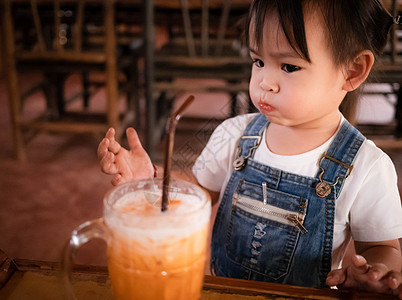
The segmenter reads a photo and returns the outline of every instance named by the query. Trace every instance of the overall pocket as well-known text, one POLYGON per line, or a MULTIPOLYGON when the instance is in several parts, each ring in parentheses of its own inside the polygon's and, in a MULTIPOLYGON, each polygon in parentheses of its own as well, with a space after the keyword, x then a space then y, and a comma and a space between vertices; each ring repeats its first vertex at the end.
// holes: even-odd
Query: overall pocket
POLYGON ((300 234, 305 234, 307 231, 303 224, 307 205, 307 200, 297 196, 289 194, 276 190, 268 188, 263 184, 259 185, 241 180, 233 196, 232 203, 231 217, 225 243, 226 250, 230 259, 250 270, 269 277, 276 280, 287 274, 297 243, 300 234))

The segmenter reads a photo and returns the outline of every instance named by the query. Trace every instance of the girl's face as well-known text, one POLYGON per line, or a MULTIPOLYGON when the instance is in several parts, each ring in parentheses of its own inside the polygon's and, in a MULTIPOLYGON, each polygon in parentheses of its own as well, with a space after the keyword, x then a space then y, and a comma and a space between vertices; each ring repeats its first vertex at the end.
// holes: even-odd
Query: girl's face
POLYGON ((305 17, 305 25, 306 37, 311 63, 304 59, 290 46, 279 24, 277 16, 271 14, 267 16, 264 27, 262 45, 258 48, 250 33, 250 54, 253 61, 252 72, 249 89, 253 103, 272 123, 287 126, 292 126, 302 128, 313 128, 324 125, 335 118, 339 123, 339 112, 338 108, 347 92, 343 89, 346 79, 343 69, 334 65, 330 49, 327 46, 324 29, 320 17, 310 14, 305 17))

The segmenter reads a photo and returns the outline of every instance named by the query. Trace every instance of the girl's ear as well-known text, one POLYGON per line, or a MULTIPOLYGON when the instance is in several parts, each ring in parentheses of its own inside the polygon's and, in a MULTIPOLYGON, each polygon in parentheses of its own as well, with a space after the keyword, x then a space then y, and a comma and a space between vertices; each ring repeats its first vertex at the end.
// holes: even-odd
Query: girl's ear
POLYGON ((352 91, 358 88, 367 78, 371 70, 374 63, 374 56, 372 52, 368 50, 364 50, 357 55, 347 66, 346 74, 346 81, 343 87, 344 90, 348 92, 352 91))

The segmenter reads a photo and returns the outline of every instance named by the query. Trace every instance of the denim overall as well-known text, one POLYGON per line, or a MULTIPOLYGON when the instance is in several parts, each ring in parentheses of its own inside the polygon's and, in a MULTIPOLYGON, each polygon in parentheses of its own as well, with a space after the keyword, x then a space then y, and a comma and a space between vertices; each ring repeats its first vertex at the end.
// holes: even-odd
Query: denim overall
POLYGON ((334 224, 335 202, 341 191, 344 181, 351 172, 354 158, 365 138, 362 134, 345 120, 329 148, 319 161, 319 171, 314 178, 290 173, 256 162, 253 158, 255 150, 261 142, 263 131, 269 123, 264 115, 260 114, 255 117, 247 127, 239 143, 239 153, 234 163, 234 170, 228 183, 218 210, 213 230, 211 257, 211 272, 217 276, 314 287, 324 287, 327 275, 331 268, 331 260, 334 224))

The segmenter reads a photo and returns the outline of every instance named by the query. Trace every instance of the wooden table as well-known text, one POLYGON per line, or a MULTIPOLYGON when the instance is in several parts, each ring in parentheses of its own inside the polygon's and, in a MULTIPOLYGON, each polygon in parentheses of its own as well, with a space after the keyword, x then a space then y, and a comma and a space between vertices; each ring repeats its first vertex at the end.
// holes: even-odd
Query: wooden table
MULTIPOLYGON (((395 299, 394 297, 369 293, 310 288, 233 279, 205 276, 203 289, 200 300, 238 300, 289 299, 395 299)), ((0 299, 9 300, 39 299, 44 300, 63 299, 63 291, 60 278, 59 265, 55 263, 19 259, 12 261, 6 259, 0 271, 0 288, 6 265, 10 271, 8 277, 0 291, 0 299)), ((78 299, 113 299, 108 273, 106 267, 82 266, 75 266, 73 274, 73 285, 78 299)))

